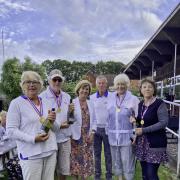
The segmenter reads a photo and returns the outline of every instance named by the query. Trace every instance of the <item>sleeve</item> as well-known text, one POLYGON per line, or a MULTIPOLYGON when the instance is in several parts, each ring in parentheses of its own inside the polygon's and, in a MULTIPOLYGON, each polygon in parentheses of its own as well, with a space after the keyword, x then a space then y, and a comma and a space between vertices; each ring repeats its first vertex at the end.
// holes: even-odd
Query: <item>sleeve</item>
POLYGON ((96 117, 94 104, 92 102, 93 114, 93 119, 92 126, 92 130, 96 131, 97 129, 97 121, 96 117))
POLYGON ((167 108, 165 103, 163 102, 159 107, 157 111, 158 121, 157 123, 150 126, 146 127, 142 129, 143 131, 143 133, 148 133, 153 132, 158 130, 163 129, 167 126, 168 122, 168 113, 167 108))
POLYGON ((109 110, 107 108, 108 114, 108 115, 105 128, 105 133, 108 135, 109 128, 110 118, 109 110))
POLYGON ((23 132, 19 129, 21 124, 21 114, 20 110, 16 101, 12 101, 8 110, 7 117, 7 126, 6 128, 8 136, 13 139, 26 142, 31 143, 35 143, 35 136, 30 135, 24 132, 23 132))
POLYGON ((138 113, 138 106, 140 101, 135 95, 134 102, 134 107, 135 117, 137 117, 138 113))

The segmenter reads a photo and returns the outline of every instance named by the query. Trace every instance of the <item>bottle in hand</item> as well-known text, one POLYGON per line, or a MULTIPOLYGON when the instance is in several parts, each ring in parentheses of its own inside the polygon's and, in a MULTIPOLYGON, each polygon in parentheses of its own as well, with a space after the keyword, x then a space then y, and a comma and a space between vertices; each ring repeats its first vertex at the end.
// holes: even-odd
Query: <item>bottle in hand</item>
MULTIPOLYGON (((68 124, 73 124, 74 122, 74 111, 72 111, 70 110, 70 106, 69 104, 68 117, 68 124)), ((70 99, 70 104, 72 104, 72 99, 70 99)))
MULTIPOLYGON (((48 118, 46 118, 42 124, 41 127, 41 133, 43 133, 47 134, 51 128, 52 127, 52 123, 50 122, 48 118)), ((55 112, 55 108, 51 108, 53 109, 50 111, 55 112)))

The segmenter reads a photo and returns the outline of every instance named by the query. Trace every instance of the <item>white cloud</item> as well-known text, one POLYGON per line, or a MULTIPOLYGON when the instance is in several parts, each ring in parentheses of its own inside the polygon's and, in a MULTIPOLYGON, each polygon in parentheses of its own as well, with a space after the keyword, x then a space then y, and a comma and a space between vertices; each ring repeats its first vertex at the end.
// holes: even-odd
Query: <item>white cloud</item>
MULTIPOLYGON (((84 0, 63 0, 59 1, 55 0, 32 0, 28 3, 23 0, 12 1, 10 0, 0 0, 0 16, 3 16, 4 18, 14 11, 20 16, 14 21, 10 17, 5 23, 5 31, 6 57, 16 56, 22 59, 26 56, 29 56, 38 62, 47 59, 54 59, 61 58, 71 60, 89 60, 93 61, 102 60, 119 60, 125 63, 128 63, 156 30, 162 22, 161 17, 158 13, 160 8, 168 9, 169 4, 167 0, 153 0, 149 1, 139 0, 92 0, 88 1, 84 0), (24 15, 25 12, 27 20, 23 19, 24 15)), ((166 13, 166 11, 162 11, 161 13, 166 13)))
POLYGON ((9 15, 8 14, 12 11, 10 10, 14 10, 16 13, 20 11, 34 11, 34 9, 30 7, 30 3, 24 2, 15 2, 11 0, 0 0, 0 17, 4 17, 9 15))

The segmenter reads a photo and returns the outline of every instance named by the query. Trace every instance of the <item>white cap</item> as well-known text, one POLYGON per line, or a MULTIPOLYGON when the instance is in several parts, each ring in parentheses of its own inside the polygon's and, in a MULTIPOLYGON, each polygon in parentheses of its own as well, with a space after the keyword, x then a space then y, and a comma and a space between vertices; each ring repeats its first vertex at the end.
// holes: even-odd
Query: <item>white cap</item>
POLYGON ((63 76, 61 71, 57 69, 55 69, 51 71, 49 75, 49 79, 51 79, 51 80, 56 77, 59 77, 64 81, 65 78, 63 76))

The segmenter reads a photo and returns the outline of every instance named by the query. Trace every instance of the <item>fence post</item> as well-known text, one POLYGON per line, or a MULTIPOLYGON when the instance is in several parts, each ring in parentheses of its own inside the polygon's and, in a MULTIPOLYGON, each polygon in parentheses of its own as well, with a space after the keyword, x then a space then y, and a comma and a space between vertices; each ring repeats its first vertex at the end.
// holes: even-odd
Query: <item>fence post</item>
MULTIPOLYGON (((178 158, 177 165, 177 177, 179 177, 180 173, 180 131, 178 128, 178 150, 177 154, 178 158)), ((179 129, 180 127, 180 106, 179 108, 179 129)))

